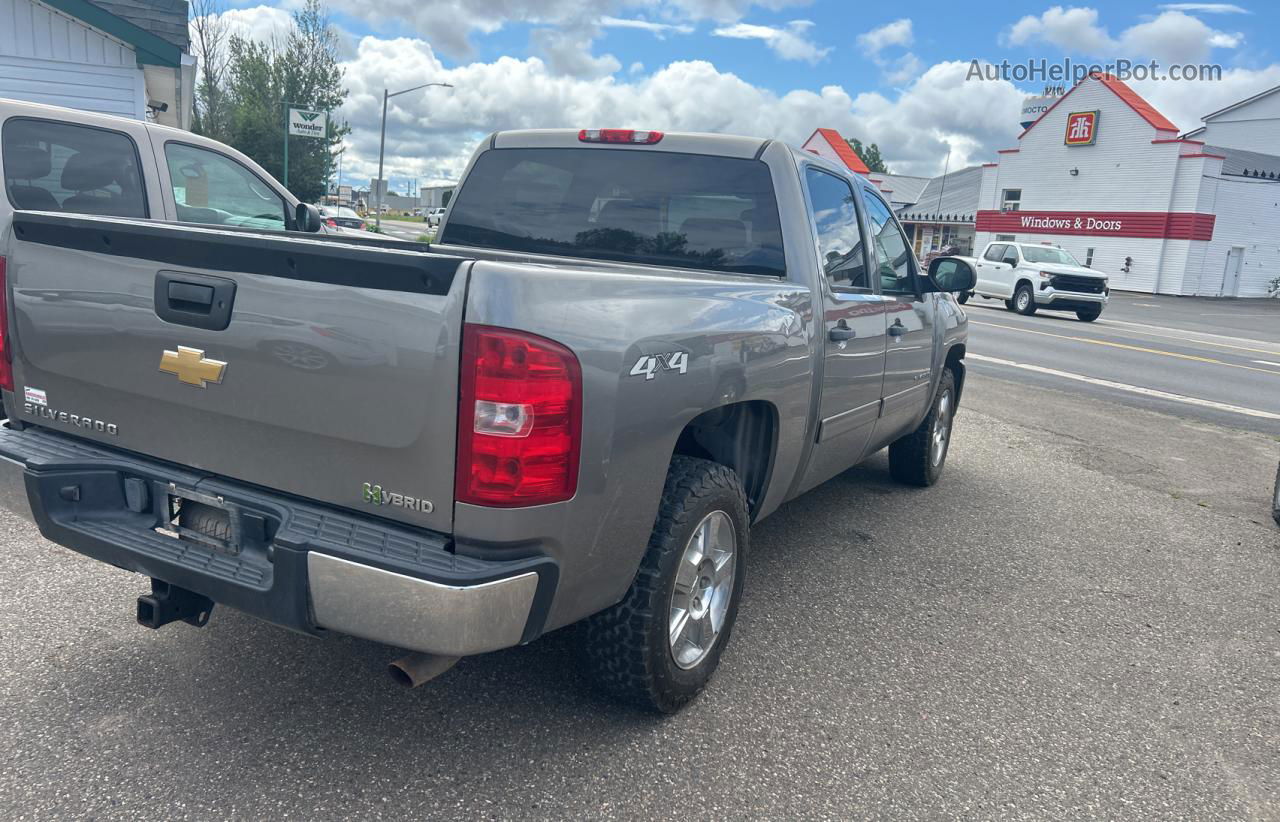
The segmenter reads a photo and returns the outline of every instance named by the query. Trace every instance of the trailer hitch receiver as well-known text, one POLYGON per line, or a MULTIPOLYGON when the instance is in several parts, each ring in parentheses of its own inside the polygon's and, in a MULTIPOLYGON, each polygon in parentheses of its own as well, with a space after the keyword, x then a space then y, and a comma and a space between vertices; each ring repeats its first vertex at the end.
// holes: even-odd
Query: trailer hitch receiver
POLYGON ((152 594, 138 597, 137 606, 137 620, 141 625, 153 629, 157 629, 172 622, 180 620, 196 627, 203 627, 208 621, 215 603, 208 598, 190 591, 153 578, 151 582, 152 594))

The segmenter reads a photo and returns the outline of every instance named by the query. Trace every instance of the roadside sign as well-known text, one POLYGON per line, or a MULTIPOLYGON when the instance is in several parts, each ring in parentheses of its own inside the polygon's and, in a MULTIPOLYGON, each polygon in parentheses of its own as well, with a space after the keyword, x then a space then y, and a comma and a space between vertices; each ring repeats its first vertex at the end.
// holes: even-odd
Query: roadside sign
POLYGON ((290 108, 288 119, 288 134, 292 136, 299 136, 319 138, 324 138, 326 134, 327 116, 325 112, 290 108))

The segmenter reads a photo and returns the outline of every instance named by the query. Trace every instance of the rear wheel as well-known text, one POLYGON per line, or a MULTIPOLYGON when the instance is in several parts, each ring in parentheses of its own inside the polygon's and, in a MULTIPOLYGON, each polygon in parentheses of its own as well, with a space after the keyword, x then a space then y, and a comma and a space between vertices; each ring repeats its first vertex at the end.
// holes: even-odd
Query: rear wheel
POLYGON ((899 482, 924 487, 931 486, 940 477, 949 449, 956 403, 955 377, 951 369, 947 368, 944 372, 929 412, 916 430, 891 444, 889 450, 890 474, 899 482))
POLYGON ((621 602, 586 621, 586 655, 595 678, 609 692, 627 702, 649 710, 673 714, 698 696, 713 675, 733 627, 744 581, 749 521, 745 494, 735 472, 725 466, 706 460, 678 456, 672 462, 654 529, 635 580, 621 602))
POLYGON ((1013 298, 1013 310, 1022 315, 1031 315, 1036 313, 1037 308, 1032 290, 1030 285, 1023 283, 1017 289, 1013 298))
POLYGON ((1011 311, 1015 311, 1015 306, 1013 300, 1009 299, 1003 301, 1006 308, 1011 311))
POLYGON ((1102 312, 1102 306, 1094 306, 1077 310, 1076 314, 1079 320, 1083 322, 1092 322, 1099 318, 1102 312))

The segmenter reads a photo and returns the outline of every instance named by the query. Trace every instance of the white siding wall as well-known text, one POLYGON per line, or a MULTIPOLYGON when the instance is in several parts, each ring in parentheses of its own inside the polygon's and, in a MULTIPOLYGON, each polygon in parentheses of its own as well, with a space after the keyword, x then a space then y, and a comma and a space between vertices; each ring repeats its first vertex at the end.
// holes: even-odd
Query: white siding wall
POLYGON ((1274 154, 1280 151, 1280 92, 1275 92, 1246 105, 1223 114, 1204 124, 1205 131, 1195 135, 1194 139, 1201 140, 1210 145, 1274 154))
POLYGON ((1187 282, 1196 284, 1195 289, 1184 292, 1216 297, 1221 291, 1228 253, 1232 247, 1244 247, 1244 254, 1239 289, 1235 297, 1266 297, 1268 282, 1280 275, 1280 182, 1251 181, 1239 178, 1225 178, 1216 181, 1216 201, 1217 221, 1211 242, 1194 244, 1205 247, 1196 269, 1188 271, 1187 282))
POLYGON ((65 106, 141 119, 145 116, 145 90, 142 70, 137 67, 134 52, 124 44, 33 0, 0 0, 0 97, 65 106))
POLYGON ((1097 81, 1085 81, 1021 139, 1018 153, 999 155, 999 189, 1022 188, 1022 210, 1167 211, 1180 145, 1176 143, 1151 144, 1154 138, 1177 136, 1158 132, 1111 91, 1097 81), (1100 110, 1097 145, 1072 147, 1062 144, 1069 112, 1100 110), (1072 167, 1080 169, 1076 177, 1068 173, 1072 167))

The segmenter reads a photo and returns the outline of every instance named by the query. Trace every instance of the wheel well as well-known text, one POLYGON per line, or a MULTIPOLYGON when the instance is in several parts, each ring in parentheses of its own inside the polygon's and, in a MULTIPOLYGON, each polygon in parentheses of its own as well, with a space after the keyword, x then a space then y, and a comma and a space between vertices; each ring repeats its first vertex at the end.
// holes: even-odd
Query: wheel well
POLYGON ((947 352, 944 367, 953 371, 956 391, 956 402, 958 406, 962 395, 966 371, 963 361, 966 351, 966 346, 962 342, 952 346, 947 352))
POLYGON ((723 406, 702 413, 688 423, 678 438, 673 456, 682 455, 706 459, 725 465, 737 473, 747 495, 750 515, 754 519, 762 502, 772 470, 776 447, 778 419, 777 409, 770 403, 763 401, 747 401, 723 406))
POLYGON ((1015 294, 1020 287, 1025 284, 1029 288, 1034 292, 1034 286, 1030 279, 1026 278, 1020 278, 1015 285, 1015 294))

